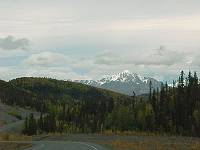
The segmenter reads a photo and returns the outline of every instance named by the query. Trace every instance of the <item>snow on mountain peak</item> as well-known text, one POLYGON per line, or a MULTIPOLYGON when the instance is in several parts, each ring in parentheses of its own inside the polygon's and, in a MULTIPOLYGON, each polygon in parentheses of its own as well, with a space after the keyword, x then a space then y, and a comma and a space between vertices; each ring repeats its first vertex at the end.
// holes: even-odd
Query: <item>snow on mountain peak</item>
POLYGON ((129 70, 125 70, 120 73, 119 73, 112 75, 104 76, 102 79, 98 80, 81 80, 76 82, 79 82, 97 87, 101 87, 103 88, 112 90, 117 92, 122 93, 129 95, 131 95, 133 90, 138 94, 148 93, 149 91, 149 85, 150 79, 153 83, 154 88, 160 87, 161 84, 162 83, 152 78, 146 77, 141 76, 135 73, 131 73, 129 70))
POLYGON ((131 73, 129 70, 125 70, 123 71, 120 73, 119 73, 112 75, 105 76, 105 77, 99 80, 83 80, 80 82, 87 84, 95 84, 102 85, 106 83, 115 82, 133 82, 138 84, 143 83, 147 84, 149 79, 151 78, 143 77, 135 73, 131 73))
POLYGON ((125 70, 121 73, 126 74, 130 74, 132 73, 128 70, 125 70))
POLYGON ((132 73, 128 70, 124 70, 123 72, 109 76, 106 77, 101 79, 101 80, 96 81, 101 85, 105 83, 112 82, 112 81, 125 82, 143 82, 144 78, 145 80, 146 78, 140 76, 135 73, 132 73))

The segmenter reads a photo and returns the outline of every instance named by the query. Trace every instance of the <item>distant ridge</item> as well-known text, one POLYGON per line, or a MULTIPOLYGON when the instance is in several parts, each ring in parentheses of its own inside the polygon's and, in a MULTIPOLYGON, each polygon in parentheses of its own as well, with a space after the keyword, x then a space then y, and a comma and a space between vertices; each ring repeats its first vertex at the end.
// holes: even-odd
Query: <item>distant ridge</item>
POLYGON ((152 83, 152 88, 156 89, 159 88, 160 88, 162 82, 159 81, 153 78, 147 77, 143 77, 135 73, 132 73, 128 70, 124 70, 123 72, 109 76, 103 78, 99 80, 75 80, 75 82, 77 82, 93 86, 111 90, 117 92, 128 95, 132 95, 133 91, 138 95, 145 94, 149 92, 149 86, 150 80, 152 83))

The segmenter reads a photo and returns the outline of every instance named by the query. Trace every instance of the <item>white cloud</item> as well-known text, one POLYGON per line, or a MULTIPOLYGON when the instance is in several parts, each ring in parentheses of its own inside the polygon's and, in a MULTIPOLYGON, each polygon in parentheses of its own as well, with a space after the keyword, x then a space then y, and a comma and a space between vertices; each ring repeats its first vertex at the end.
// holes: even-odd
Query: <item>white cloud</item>
POLYGON ((37 53, 35 54, 31 54, 28 58, 23 61, 24 64, 34 66, 48 66, 63 65, 69 63, 71 60, 66 56, 60 53, 50 52, 46 51, 44 52, 37 53))
POLYGON ((25 73, 24 72, 24 76, 33 77, 31 76, 36 77, 46 77, 58 79, 63 80, 74 79, 72 78, 80 79, 84 78, 84 77, 74 72, 68 68, 66 67, 35 67, 31 69, 27 69, 25 73))
POLYGON ((192 68, 200 72, 199 62, 200 48, 199 42, 200 36, 200 11, 199 7, 200 1, 194 0, 170 0, 164 1, 156 0, 150 1, 142 0, 138 1, 134 0, 108 0, 95 1, 91 0, 79 0, 75 1, 65 0, 52 1, 46 0, 41 1, 37 0, 32 1, 22 0, 15 1, 11 0, 5 1, 0 1, 0 33, 2 37, 0 39, 0 52, 1 64, 7 66, 13 65, 16 60, 16 65, 12 67, 4 67, 2 73, 1 77, 6 78, 12 78, 26 75, 41 76, 46 75, 65 79, 66 75, 70 78, 98 78, 105 74, 111 74, 119 72, 125 69, 129 69, 130 71, 149 76, 158 76, 164 79, 177 74, 180 70, 192 68), (160 45, 166 45, 166 48, 154 49, 160 45), (110 49, 107 52, 99 53, 99 50, 110 49), (31 42, 31 50, 29 47, 29 39, 31 42), (17 63, 20 59, 22 63, 17 63), (7 56, 10 59, 6 60, 7 56))
POLYGON ((135 52, 135 51, 127 55, 126 53, 121 54, 111 53, 104 53, 96 56, 96 58, 94 61, 94 63, 98 64, 107 65, 127 65, 125 64, 134 65, 155 66, 159 66, 161 65, 166 66, 170 66, 176 64, 182 63, 186 58, 186 56, 187 54, 176 51, 165 49, 164 47, 160 47, 159 49, 152 50, 148 50, 144 52, 135 52))
MULTIPOLYGON (((16 77, 27 76, 48 77, 67 80, 68 79, 99 79, 104 76, 114 74, 122 71, 126 69, 139 74, 146 76, 156 77, 157 79, 164 80, 169 80, 176 79, 177 75, 180 70, 187 70, 191 63, 184 63, 186 58, 190 57, 193 58, 191 54, 185 53, 180 54, 179 52, 171 50, 162 47, 160 48, 151 50, 150 52, 141 56, 140 53, 133 53, 129 55, 125 53, 122 54, 114 53, 111 51, 107 51, 100 53, 95 57, 91 56, 84 57, 68 57, 65 55, 60 53, 50 52, 47 51, 34 54, 31 54, 28 58, 24 60, 20 67, 0 67, 1 78, 6 80, 11 79, 16 77)), ((193 68, 198 71, 200 67, 196 61, 195 65, 193 62, 193 68)))

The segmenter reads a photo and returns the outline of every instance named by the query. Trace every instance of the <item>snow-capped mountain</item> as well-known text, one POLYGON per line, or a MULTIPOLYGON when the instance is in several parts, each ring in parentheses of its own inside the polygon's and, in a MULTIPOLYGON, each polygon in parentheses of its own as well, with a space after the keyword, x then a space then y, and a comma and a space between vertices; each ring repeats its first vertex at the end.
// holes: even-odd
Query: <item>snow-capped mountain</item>
POLYGON ((144 94, 149 92, 149 86, 150 80, 152 83, 152 88, 160 88, 161 84, 161 82, 156 80, 157 79, 147 77, 143 77, 135 73, 131 73, 130 71, 126 70, 122 72, 117 74, 105 77, 99 80, 75 80, 75 82, 78 82, 89 85, 106 89, 113 90, 113 91, 129 95, 133 95, 133 90, 136 94, 137 95, 144 94))

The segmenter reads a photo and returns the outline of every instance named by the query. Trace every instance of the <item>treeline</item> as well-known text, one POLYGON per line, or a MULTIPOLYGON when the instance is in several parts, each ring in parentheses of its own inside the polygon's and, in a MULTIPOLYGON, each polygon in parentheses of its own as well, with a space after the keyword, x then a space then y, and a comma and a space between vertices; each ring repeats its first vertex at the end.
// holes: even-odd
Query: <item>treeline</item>
MULTIPOLYGON (((39 111, 41 115, 37 118, 32 115, 28 116, 25 121, 23 133, 28 135, 53 132, 70 133, 90 133, 101 132, 107 130, 112 130, 113 132, 120 131, 145 131, 165 133, 179 135, 196 136, 200 136, 200 86, 196 71, 193 75, 190 71, 187 77, 182 70, 178 81, 174 81, 172 86, 170 86, 166 83, 162 85, 160 89, 152 89, 151 82, 149 86, 150 90, 148 97, 148 99, 140 97, 132 97, 126 96, 105 90, 95 88, 71 82, 67 82, 43 78, 22 78, 14 80, 10 82, 12 86, 20 88, 29 93, 30 102, 15 98, 12 99, 12 104, 19 105, 25 107, 30 107, 39 111)), ((7 99, 4 93, 3 102, 8 103, 11 98, 7 99)))
POLYGON ((17 105, 23 107, 28 106, 35 107, 39 101, 37 101, 37 99, 36 95, 31 92, 24 89, 18 87, 14 85, 9 83, 2 80, 0 80, 0 101, 6 104, 11 105, 17 105))
POLYGON ((82 132, 86 133, 93 132, 98 132, 105 129, 105 122, 107 115, 111 113, 115 105, 119 104, 123 106, 128 106, 132 100, 131 97, 120 94, 106 90, 96 88, 78 83, 69 82, 46 78, 20 78, 8 82, 4 82, 9 88, 4 88, 0 82, 0 87, 2 87, 2 96, 0 96, 2 102, 11 105, 18 105, 22 107, 31 108, 41 113, 41 117, 39 119, 34 116, 28 116, 24 126, 24 133, 29 135, 34 133, 49 132, 82 132), (33 128, 31 127, 32 121, 30 120, 36 120, 34 124, 35 128, 33 133, 33 128), (19 96, 15 96, 15 92, 16 90, 19 96), (23 94, 22 90, 27 94, 23 94))
POLYGON ((106 103, 97 102, 92 104, 87 103, 72 102, 68 103, 54 104, 50 103, 45 107, 49 109, 44 114, 42 111, 40 117, 37 119, 31 115, 26 119, 23 133, 29 135, 43 133, 43 132, 47 133, 51 132, 70 133, 91 133, 102 132, 106 130, 112 130, 113 132, 120 131, 130 131, 132 130, 151 131, 154 124, 154 116, 153 111, 151 106, 148 102, 141 99, 136 101, 132 98, 127 101, 122 101, 106 103), (34 121, 34 128, 28 126, 28 125, 32 126, 34 121))
MULTIPOLYGON (((78 101, 69 98, 65 101, 57 102, 53 102, 47 101, 47 103, 44 103, 43 111, 41 111, 41 115, 38 119, 32 118, 37 121, 36 122, 36 129, 37 133, 46 132, 63 132, 67 133, 71 132, 93 133, 101 130, 104 121, 107 113, 111 112, 113 108, 113 101, 105 101, 103 100, 99 101, 99 100, 91 102, 86 100, 78 101)), ((25 126, 24 133, 30 134, 29 129, 27 125, 25 123, 25 126)), ((30 117, 26 119, 31 121, 30 117)), ((28 122, 27 122, 27 124, 32 124, 28 122)))
MULTIPOLYGON (((186 77, 185 75, 183 71, 182 71, 178 80, 178 82, 173 81, 173 86, 169 87, 167 83, 162 85, 161 87, 161 91, 159 92, 155 90, 153 90, 152 94, 150 89, 150 95, 149 100, 152 106, 155 118, 155 124, 154 129, 158 131, 165 132, 169 132, 175 134, 187 135, 191 136, 200 136, 200 86, 196 71, 193 75, 190 71, 186 77)), ((151 85, 150 88, 151 89, 151 85)))

